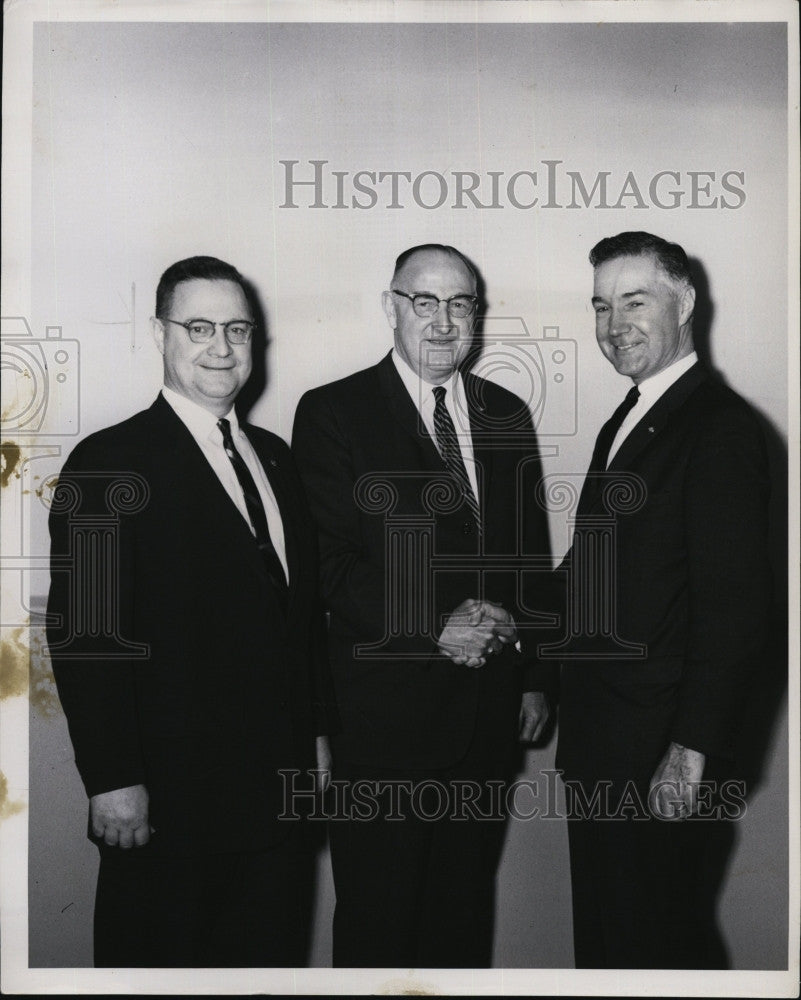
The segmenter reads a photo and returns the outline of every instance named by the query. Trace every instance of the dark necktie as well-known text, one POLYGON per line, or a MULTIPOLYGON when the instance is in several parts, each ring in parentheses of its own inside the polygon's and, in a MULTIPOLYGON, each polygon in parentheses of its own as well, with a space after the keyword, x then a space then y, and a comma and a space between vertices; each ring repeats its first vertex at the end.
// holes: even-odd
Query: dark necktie
POLYGON ((436 386, 433 390, 435 399, 434 420, 435 433, 439 449, 449 473, 457 481, 464 499, 474 516, 479 533, 481 532, 480 510, 465 467, 454 425, 445 404, 445 386, 436 386))
POLYGON ((639 390, 636 385, 631 388, 625 398, 609 419, 602 427, 598 435, 587 475, 583 485, 578 506, 578 515, 582 516, 588 512, 601 492, 607 466, 609 451, 616 435, 626 416, 635 405, 639 397, 639 390))
POLYGON ((228 419, 222 417, 217 423, 223 438, 223 447, 232 464, 244 496, 248 514, 256 534, 256 540, 269 577, 285 606, 288 587, 283 567, 271 540, 265 510, 259 493, 250 471, 234 445, 228 419))
POLYGON ((608 455, 615 438, 625 418, 636 404, 640 394, 636 384, 629 391, 623 401, 600 431, 596 443, 590 466, 590 471, 605 471, 608 463, 608 455))

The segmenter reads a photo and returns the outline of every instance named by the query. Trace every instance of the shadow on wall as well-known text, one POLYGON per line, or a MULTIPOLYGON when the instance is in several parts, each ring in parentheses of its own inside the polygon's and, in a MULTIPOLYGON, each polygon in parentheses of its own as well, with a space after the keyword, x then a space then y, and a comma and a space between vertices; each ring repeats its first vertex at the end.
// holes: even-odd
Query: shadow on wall
POLYGON ((267 355, 271 342, 268 335, 266 312, 263 307, 260 295, 252 283, 245 278, 244 283, 245 294, 252 310, 254 320, 257 325, 252 337, 252 357, 253 365, 251 375, 237 398, 236 407, 239 417, 246 420, 250 411, 265 391, 269 380, 269 366, 267 355))
MULTIPOLYGON (((776 732, 786 704, 788 677, 788 634, 787 577, 788 461, 786 441, 772 421, 749 401, 763 431, 767 449, 771 492, 769 510, 769 555, 773 577, 773 605, 762 655, 755 667, 755 679, 748 693, 739 739, 738 758, 726 772, 719 775, 720 781, 730 777, 744 782, 747 803, 768 779, 771 765, 770 752, 775 745, 776 732)), ((706 874, 706 902, 717 939, 715 943, 721 966, 737 968, 737 956, 729 955, 716 920, 718 903, 729 876, 741 836, 735 823, 724 823, 716 831, 712 862, 706 874)), ((689 265, 696 291, 696 300, 693 325, 694 343, 700 361, 723 383, 727 383, 725 376, 714 366, 711 333, 716 313, 706 270, 700 259, 690 258, 689 265)), ((772 777, 784 787, 787 781, 787 771, 772 777)), ((777 817, 776 830, 786 830, 786 817, 777 817)))
MULTIPOLYGON (((751 403, 763 431, 767 447, 771 493, 769 512, 769 556, 773 574, 774 598, 772 614, 763 658, 759 665, 759 680, 750 693, 741 735, 741 753, 737 765, 738 774, 746 780, 749 796, 753 794, 763 781, 768 762, 767 756, 787 692, 789 614, 787 602, 788 504, 788 458, 786 441, 771 420, 751 403)), ((715 368, 712 355, 711 334, 715 313, 706 269, 700 260, 691 257, 688 264, 697 291, 693 328, 695 345, 699 358, 720 381, 726 383, 726 377, 715 368)))

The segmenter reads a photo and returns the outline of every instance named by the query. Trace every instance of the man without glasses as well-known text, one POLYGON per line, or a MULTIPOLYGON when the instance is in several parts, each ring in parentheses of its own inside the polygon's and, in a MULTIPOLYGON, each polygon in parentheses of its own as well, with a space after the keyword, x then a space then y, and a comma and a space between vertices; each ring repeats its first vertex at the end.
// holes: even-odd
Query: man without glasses
POLYGON ((693 338, 694 288, 683 248, 647 233, 627 232, 602 240, 592 251, 597 341, 604 355, 633 385, 623 403, 600 432, 579 503, 576 538, 563 566, 573 571, 573 608, 589 603, 616 626, 616 632, 577 643, 562 669, 557 766, 564 771, 572 814, 569 824, 576 966, 620 968, 719 968, 726 960, 715 939, 709 882, 717 800, 698 792, 698 781, 724 776, 737 749, 737 732, 755 676, 770 598, 767 541, 768 472, 763 434, 748 404, 709 374, 695 353, 693 338), (588 578, 581 545, 607 517, 616 479, 638 499, 616 514, 614 548, 608 574, 588 578))
POLYGON ((48 609, 48 643, 79 769, 90 799, 89 835, 101 851, 95 913, 96 966, 292 966, 305 963, 304 883, 309 878, 301 824, 278 821, 282 806, 277 769, 328 766, 326 737, 334 716, 326 677, 325 641, 316 598, 317 563, 311 522, 288 449, 274 434, 239 421, 233 404, 251 374, 254 311, 249 289, 235 268, 213 257, 193 257, 168 267, 158 285, 153 333, 163 359, 164 387, 151 408, 82 440, 65 463, 51 509, 52 578, 48 609), (98 548, 114 512, 118 515, 110 545, 98 548))

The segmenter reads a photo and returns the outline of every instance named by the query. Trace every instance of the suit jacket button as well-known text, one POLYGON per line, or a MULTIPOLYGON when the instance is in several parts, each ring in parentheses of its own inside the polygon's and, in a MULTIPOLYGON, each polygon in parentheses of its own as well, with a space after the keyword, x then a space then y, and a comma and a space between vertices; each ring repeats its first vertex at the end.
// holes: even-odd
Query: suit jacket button
POLYGON ((473 533, 474 527, 472 523, 468 521, 462 523, 462 531, 463 535, 469 535, 473 533))

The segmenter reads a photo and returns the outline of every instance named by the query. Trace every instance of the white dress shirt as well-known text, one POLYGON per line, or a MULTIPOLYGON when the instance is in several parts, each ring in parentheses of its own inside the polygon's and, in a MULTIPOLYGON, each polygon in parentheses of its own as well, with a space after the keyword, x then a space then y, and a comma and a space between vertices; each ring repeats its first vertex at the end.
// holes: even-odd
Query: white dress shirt
POLYGON ((607 461, 607 467, 633 428, 645 415, 668 389, 672 385, 698 361, 697 355, 695 351, 649 378, 642 381, 638 386, 640 394, 635 406, 627 413, 611 445, 607 461))
MULTIPOLYGON (((223 447, 222 434, 217 424, 218 418, 198 404, 164 385, 161 391, 165 399, 188 429, 231 499, 255 535, 255 529, 250 520, 245 499, 234 468, 223 447)), ((283 525, 276 499, 265 472, 247 437, 240 429, 234 407, 225 417, 230 422, 231 436, 236 448, 252 475, 263 504, 272 543, 289 580, 283 525)))
MULTIPOLYGON (((477 476, 466 396, 461 375, 457 370, 448 381, 442 384, 446 390, 445 405, 454 425, 462 457, 471 487, 475 498, 479 503, 479 494, 477 486, 477 476)), ((423 422, 424 426, 438 449, 434 420, 435 398, 433 392, 434 386, 420 378, 393 349, 391 356, 398 372, 423 422)))

